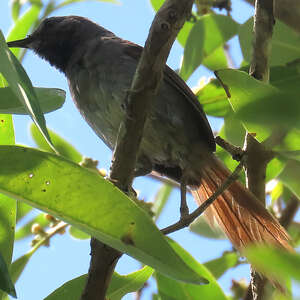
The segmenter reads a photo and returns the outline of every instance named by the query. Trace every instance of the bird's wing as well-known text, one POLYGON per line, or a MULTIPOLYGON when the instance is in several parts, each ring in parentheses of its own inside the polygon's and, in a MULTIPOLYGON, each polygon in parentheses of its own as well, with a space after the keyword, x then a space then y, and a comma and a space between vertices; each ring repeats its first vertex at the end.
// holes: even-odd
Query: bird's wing
MULTIPOLYGON (((184 97, 193 107, 197 112, 199 116, 199 122, 202 133, 204 135, 207 137, 207 142, 210 150, 215 152, 215 142, 213 134, 210 126, 202 107, 197 98, 190 88, 187 85, 183 79, 174 71, 166 65, 164 72, 164 82, 171 86, 184 96, 184 97)), ((142 53, 143 47, 128 41, 123 40, 124 51, 127 55, 133 58, 138 61, 140 58, 142 53)))

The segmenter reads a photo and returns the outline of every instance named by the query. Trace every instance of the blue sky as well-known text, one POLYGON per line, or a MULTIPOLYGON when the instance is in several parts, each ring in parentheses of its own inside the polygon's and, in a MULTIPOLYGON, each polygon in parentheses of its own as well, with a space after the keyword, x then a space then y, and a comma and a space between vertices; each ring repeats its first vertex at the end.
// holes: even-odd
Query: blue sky
MULTIPOLYGON (((89 264, 89 241, 81 241, 75 240, 68 235, 54 237, 49 248, 43 247, 33 256, 16 286, 19 300, 41 300, 66 281, 87 272, 89 264)), ((148 33, 154 14, 149 0, 122 0, 122 5, 98 2, 78 3, 59 11, 54 15, 80 15, 91 19, 123 38, 134 42, 143 45, 148 33)), ((68 92, 65 106, 60 110, 46 115, 47 126, 68 139, 83 155, 99 160, 99 166, 108 169, 110 165, 111 153, 83 120, 77 111, 68 92)), ((215 258, 224 251, 231 249, 231 245, 225 241, 218 241, 201 238, 185 229, 170 235, 177 241, 198 260, 202 262, 215 258)), ((29 52, 24 61, 24 66, 35 86, 52 87, 57 87, 68 91, 67 82, 64 76, 46 62, 29 52)), ((177 221, 179 215, 179 196, 178 192, 173 192, 171 198, 158 222, 160 228, 177 221)), ((19 116, 14 116, 17 143, 35 146, 28 133, 30 121, 29 117, 19 116)), ((135 186, 140 192, 141 197, 150 200, 161 183, 148 179, 140 178, 135 181, 135 186)), ((236 279, 247 278, 250 269, 246 266, 240 266, 222 277, 219 282, 228 293, 232 276, 236 279)), ((0 28, 5 35, 11 26, 10 8, 7 1, 0 1, 0 28)), ((136 270, 141 265, 124 254, 118 264, 117 271, 123 274, 136 270)), ((248 5, 233 6, 233 16, 236 21, 243 23, 248 19, 252 11, 248 5)), ((175 43, 168 60, 168 64, 174 69, 179 67, 183 51, 179 44, 175 43)), ((14 254, 15 259, 26 252, 29 248, 30 238, 17 243, 14 254)), ((211 72, 200 67, 188 82, 192 88, 202 76, 212 76, 211 72)), ((235 62, 239 63, 241 59, 239 48, 236 37, 230 43, 235 62)), ((211 125, 216 129, 220 128, 221 121, 216 119, 210 119, 211 125)), ((143 299, 150 299, 151 288, 145 291, 143 299)), ((195 208, 193 201, 189 199, 190 208, 195 208)), ((130 295, 123 298, 127 300, 134 298, 130 295)))

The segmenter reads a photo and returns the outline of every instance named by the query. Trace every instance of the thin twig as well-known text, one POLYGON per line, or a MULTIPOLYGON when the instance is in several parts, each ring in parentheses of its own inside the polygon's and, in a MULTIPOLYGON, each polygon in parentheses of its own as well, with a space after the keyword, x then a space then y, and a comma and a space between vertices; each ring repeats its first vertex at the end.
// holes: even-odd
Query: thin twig
POLYGON ((234 160, 240 161, 245 152, 244 151, 241 147, 238 147, 230 143, 219 136, 218 135, 215 139, 216 143, 231 155, 234 160))
POLYGON ((167 234, 168 234, 181 229, 188 226, 207 209, 209 205, 211 205, 217 198, 219 196, 235 181, 238 179, 240 171, 242 170, 244 163, 244 158, 245 160, 244 156, 236 168, 233 172, 223 183, 215 192, 211 197, 210 197, 203 203, 193 212, 188 215, 184 218, 181 219, 177 222, 161 230, 162 233, 167 234))

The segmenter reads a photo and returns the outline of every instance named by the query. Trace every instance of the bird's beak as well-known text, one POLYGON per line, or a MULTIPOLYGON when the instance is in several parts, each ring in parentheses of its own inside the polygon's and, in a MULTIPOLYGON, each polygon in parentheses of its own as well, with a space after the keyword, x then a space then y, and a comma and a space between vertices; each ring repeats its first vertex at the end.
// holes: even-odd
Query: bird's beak
POLYGON ((30 48, 30 44, 32 40, 32 39, 29 35, 29 37, 19 40, 7 42, 8 47, 21 48, 30 48))

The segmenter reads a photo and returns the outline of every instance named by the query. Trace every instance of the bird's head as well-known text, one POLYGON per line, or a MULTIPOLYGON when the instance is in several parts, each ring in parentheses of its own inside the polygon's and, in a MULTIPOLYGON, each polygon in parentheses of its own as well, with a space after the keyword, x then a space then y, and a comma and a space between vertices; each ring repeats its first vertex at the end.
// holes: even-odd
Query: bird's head
POLYGON ((85 18, 77 16, 63 16, 61 17, 53 17, 44 19, 38 27, 32 34, 21 40, 11 41, 7 43, 9 47, 27 48, 32 50, 45 59, 60 70, 64 72, 71 57, 78 49, 78 47, 84 47, 86 42, 97 37, 105 36, 113 34, 95 23, 85 18))

